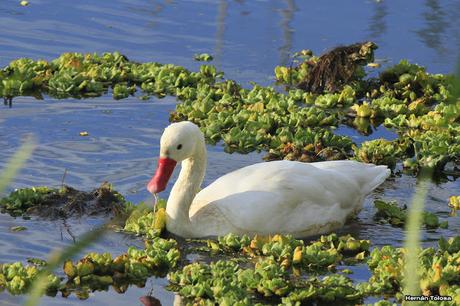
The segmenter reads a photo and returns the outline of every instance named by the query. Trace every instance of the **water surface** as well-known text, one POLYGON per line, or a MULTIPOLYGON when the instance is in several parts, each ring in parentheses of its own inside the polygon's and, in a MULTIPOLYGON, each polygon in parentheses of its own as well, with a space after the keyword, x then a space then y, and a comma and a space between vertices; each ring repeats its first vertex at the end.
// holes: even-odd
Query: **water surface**
MULTIPOLYGON (((64 52, 101 52, 118 50, 132 60, 172 63, 196 70, 200 64, 192 60, 194 53, 207 52, 215 56, 214 64, 230 78, 249 86, 249 80, 266 85, 273 83, 273 68, 277 65, 291 65, 293 52, 308 48, 319 54, 337 45, 372 40, 379 44, 375 58, 385 66, 405 58, 424 66, 432 73, 448 73, 453 70, 460 44, 460 17, 460 1, 291 1, 151 1, 129 0, 89 1, 30 0, 30 6, 22 7, 15 1, 0 1, 0 67, 19 57, 52 59, 64 52)), ((9 189, 35 185, 60 186, 65 172, 65 183, 84 190, 93 189, 107 179, 132 202, 151 200, 144 186, 153 173, 162 131, 168 124, 168 115, 177 103, 173 98, 155 99, 145 102, 134 97, 114 102, 109 95, 100 98, 81 100, 70 99, 58 100, 47 98, 39 101, 29 97, 14 98, 14 108, 0 108, 0 168, 17 149, 25 136, 33 135, 38 145, 32 156, 9 189), (88 131, 89 137, 79 137, 80 131, 88 131)), ((25 261, 27 257, 45 257, 52 249, 72 243, 72 237, 66 228, 70 227, 72 235, 78 235, 100 223, 102 219, 90 218, 69 221, 67 226, 61 221, 23 220, 0 214, 0 262, 25 261), (28 230, 11 234, 9 227, 23 224, 28 230)), ((408 204, 415 185, 415 178, 403 175, 388 180, 370 196, 358 218, 343 229, 342 233, 352 233, 362 239, 371 239, 375 245, 392 244, 401 246, 403 237, 401 229, 375 223, 372 218, 374 211, 371 203, 374 198, 395 199, 408 204)), ((163 289, 168 280, 152 278, 144 288, 131 287, 123 296, 112 292, 96 292, 86 301, 80 301, 73 296, 69 298, 45 298, 41 305, 137 305, 139 297, 152 291, 166 305, 171 305, 175 296, 163 289)), ((453 194, 459 194, 460 184, 454 181, 431 185, 427 208, 450 222, 448 230, 423 231, 424 244, 431 244, 441 235, 451 236, 458 233, 460 225, 457 217, 448 217, 447 198, 453 194)), ((227 172, 260 161, 261 154, 225 154, 220 146, 209 146, 209 164, 205 185, 227 172)), ((112 232, 90 249, 117 255, 125 251, 129 245, 140 245, 139 239, 112 232)), ((1 293, 1 305, 18 305, 24 298, 1 293)), ((358 143, 364 140, 363 136, 342 126, 337 132, 351 136, 358 143)), ((369 138, 394 137, 390 130, 378 129, 369 138)), ((353 278, 367 279, 367 272, 357 267, 353 278)))

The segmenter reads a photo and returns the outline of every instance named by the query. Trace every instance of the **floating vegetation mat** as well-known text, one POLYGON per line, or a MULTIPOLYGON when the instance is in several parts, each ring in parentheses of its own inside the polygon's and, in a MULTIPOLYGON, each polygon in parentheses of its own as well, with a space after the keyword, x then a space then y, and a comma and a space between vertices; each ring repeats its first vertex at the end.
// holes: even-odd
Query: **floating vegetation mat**
MULTIPOLYGON (((178 293, 185 305, 299 305, 310 304, 327 305, 332 302, 347 305, 361 304, 368 298, 386 298, 377 305, 390 305, 403 300, 402 288, 404 276, 405 249, 391 246, 373 247, 371 241, 357 239, 349 235, 339 236, 335 234, 324 235, 313 241, 298 240, 288 235, 258 236, 251 237, 231 234, 213 239, 183 239, 163 238, 165 227, 165 201, 160 199, 154 209, 144 206, 132 212, 119 232, 140 236, 145 241, 144 248, 129 247, 126 253, 115 256, 109 253, 88 253, 79 260, 66 260, 61 270, 54 273, 46 272, 46 295, 55 296, 58 292, 64 297, 74 295, 80 299, 88 299, 91 292, 113 288, 114 292, 123 293, 132 285, 143 287, 149 277, 167 277, 169 281, 168 290, 178 293), (366 281, 355 282, 350 276, 355 265, 367 266, 371 277, 366 281), (191 262, 187 260, 187 254, 203 253, 207 259, 203 262, 191 262)), ((452 296, 452 301, 445 301, 443 305, 455 305, 460 303, 460 236, 447 239, 441 238, 436 248, 419 249, 419 262, 420 288, 424 295, 452 296)), ((26 293, 41 270, 47 265, 46 261, 34 258, 26 265, 20 262, 0 264, 0 291, 5 290, 14 295, 26 293)), ((395 226, 403 226, 406 216, 405 208, 396 203, 378 200, 374 202, 377 209, 375 219, 386 221, 395 226)), ((40 188, 22 189, 35 201, 29 203, 29 208, 42 207, 47 198, 37 199, 48 189, 40 188)), ((443 226, 435 215, 424 212, 424 225, 431 229, 443 226)), ((456 197, 451 197, 450 205, 456 201, 456 197)))
MULTIPOLYGON (((171 115, 171 121, 189 120, 199 125, 210 144, 223 140, 227 152, 267 151, 266 160, 287 159, 307 162, 340 159, 355 159, 365 162, 394 166, 399 163, 409 170, 417 171, 419 167, 431 167, 441 171, 449 164, 448 172, 459 174, 457 166, 460 154, 460 103, 457 99, 458 80, 451 76, 428 73, 423 67, 404 61, 381 71, 378 77, 367 77, 366 67, 373 59, 376 45, 370 42, 336 48, 318 58, 309 51, 300 52, 300 63, 296 66, 274 68, 278 85, 286 86, 283 92, 271 86, 262 86, 252 83, 252 88, 246 88, 234 81, 223 79, 223 72, 217 72, 214 66, 203 64, 197 72, 192 72, 180 66, 156 63, 137 63, 118 53, 90 54, 66 53, 51 61, 24 59, 16 60, 0 71, 0 92, 7 103, 11 103, 13 97, 21 95, 32 95, 38 98, 43 94, 59 98, 73 97, 80 98, 99 96, 111 91, 115 99, 122 99, 141 91, 140 99, 147 99, 153 95, 160 98, 170 94, 182 102, 171 115), (366 135, 382 123, 397 134, 399 138, 392 140, 378 139, 364 142, 360 145, 355 145, 350 137, 335 134, 333 130, 342 125, 349 125, 366 135)), ((197 55, 197 59, 210 60, 207 55, 197 55)))
POLYGON ((107 183, 103 183, 100 187, 88 192, 80 191, 68 186, 64 185, 60 189, 44 187, 37 187, 18 189, 10 193, 10 195, 0 200, 0 211, 15 216, 21 216, 25 217, 36 216, 49 219, 65 218, 88 215, 110 214, 119 216, 128 214, 132 207, 130 203, 125 200, 123 196, 113 189, 111 185, 107 183))
MULTIPOLYGON (((377 221, 383 221, 388 223, 396 227, 404 227, 407 217, 407 207, 400 207, 396 201, 387 202, 380 200, 375 200, 374 204, 377 211, 374 219, 377 221)), ((422 215, 422 223, 427 229, 446 228, 448 227, 448 221, 444 221, 440 222, 438 216, 428 211, 424 211, 422 215)))
MULTIPOLYGON (((154 97, 175 96, 180 102, 170 117, 171 121, 189 120, 199 125, 209 143, 224 142, 226 152, 266 151, 265 160, 287 159, 308 162, 341 159, 351 159, 394 167, 398 164, 415 173, 421 167, 428 167, 457 176, 460 151, 460 108, 458 80, 452 76, 428 73, 423 67, 404 61, 379 71, 377 77, 368 77, 367 65, 372 63, 377 45, 367 42, 337 48, 317 57, 307 50, 298 53, 299 63, 293 66, 275 68, 276 86, 261 86, 253 82, 249 88, 228 79, 212 65, 202 65, 196 73, 172 64, 134 62, 119 53, 90 54, 66 53, 53 61, 18 59, 0 71, 0 94, 11 107, 13 97, 28 95, 41 99, 46 95, 57 98, 83 98, 100 96, 110 92, 116 100, 135 95, 144 100, 154 97), (381 124, 397 134, 397 139, 376 139, 357 144, 350 137, 336 134, 335 130, 345 124, 366 135, 381 124)), ((391 246, 373 247, 370 241, 332 234, 313 241, 298 240, 288 236, 255 237, 228 235, 214 239, 185 241, 165 238, 165 202, 160 202, 155 209, 146 208, 135 210, 118 230, 126 234, 135 234, 145 240, 144 248, 131 247, 121 255, 89 253, 78 261, 66 260, 62 271, 47 275, 47 293, 51 295, 61 292, 64 297, 74 294, 83 299, 89 298, 89 292, 111 288, 118 292, 125 292, 130 285, 144 286, 147 278, 169 276, 169 290, 179 293, 186 305, 258 305, 361 304, 368 298, 385 299, 376 304, 385 305, 403 301, 402 286, 405 249, 391 246), (354 265, 368 266, 369 280, 358 283, 349 277, 354 265), (213 255, 210 262, 187 262, 186 254, 200 252, 213 255)), ((17 190, 0 201, 1 212, 17 216, 68 217, 76 215, 106 213, 130 213, 133 206, 107 184, 91 192, 81 192, 66 186, 60 189, 41 187, 17 190)), ((460 237, 439 240, 438 247, 420 249, 418 253, 420 288, 424 294, 450 296, 444 305, 460 304, 460 237)), ((15 294, 25 294, 41 268, 41 264, 0 263, 0 289, 15 294)), ((376 219, 401 228, 406 220, 406 209, 392 202, 376 201, 376 219)), ((424 226, 430 229, 447 227, 447 223, 438 219, 435 215, 425 212, 423 219, 424 226)), ((449 203, 453 210, 458 209, 459 197, 452 197, 449 203)), ((212 57, 198 53, 195 60, 208 61, 212 57)), ((426 302, 438 305, 438 301, 426 302)))

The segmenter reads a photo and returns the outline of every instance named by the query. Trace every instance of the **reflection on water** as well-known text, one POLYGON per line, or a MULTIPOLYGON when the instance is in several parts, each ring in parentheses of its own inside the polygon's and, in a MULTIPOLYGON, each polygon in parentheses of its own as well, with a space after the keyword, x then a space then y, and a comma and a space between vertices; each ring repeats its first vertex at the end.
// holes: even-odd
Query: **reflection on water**
POLYGON ((215 34, 216 39, 215 43, 214 52, 215 63, 218 68, 221 69, 222 62, 222 55, 224 47, 224 37, 226 26, 225 22, 228 14, 228 4, 227 0, 220 0, 219 3, 216 22, 216 36, 215 34))
MULTIPOLYGON (((151 22, 148 23, 148 26, 153 28, 156 24, 156 17, 161 13, 162 13, 165 8, 169 5, 173 3, 173 1, 171 0, 166 0, 162 2, 164 3, 157 3, 157 1, 149 1, 149 4, 147 4, 149 7, 146 11, 148 13, 153 17, 151 22), (150 8, 151 5, 152 8, 150 8)), ((145 10, 138 7, 137 7, 132 10, 136 12, 140 13, 145 10)))
POLYGON ((388 9, 386 1, 374 1, 373 5, 374 9, 374 13, 369 23, 369 40, 373 41, 378 42, 383 34, 387 31, 387 24, 386 18, 388 14, 388 9))
POLYGON ((284 44, 279 48, 280 52, 280 66, 287 66, 291 55, 292 49, 292 42, 294 30, 291 25, 291 23, 294 17, 294 14, 297 9, 296 5, 294 0, 286 0, 287 7, 281 10, 282 20, 280 25, 283 32, 283 36, 284 44))
POLYGON ((425 3, 426 8, 424 14, 423 12, 423 17, 425 21, 425 26, 420 30, 416 31, 418 35, 427 47, 436 50, 439 56, 441 56, 447 52, 446 48, 444 46, 445 34, 447 29, 449 25, 446 19, 446 15, 442 6, 439 0, 426 0, 425 3))

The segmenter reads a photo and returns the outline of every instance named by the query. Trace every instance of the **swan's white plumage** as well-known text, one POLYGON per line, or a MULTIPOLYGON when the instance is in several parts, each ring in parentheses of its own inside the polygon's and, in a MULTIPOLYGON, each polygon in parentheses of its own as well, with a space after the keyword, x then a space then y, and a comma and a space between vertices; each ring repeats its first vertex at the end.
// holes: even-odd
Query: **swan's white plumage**
MULTIPOLYGON (((352 161, 332 161, 312 163, 304 163, 292 161, 276 161, 251 165, 224 175, 202 190, 198 192, 206 170, 206 149, 203 135, 197 126, 190 122, 181 122, 170 125, 163 134, 161 140, 160 157, 182 162, 182 169, 168 199, 166 211, 167 217, 166 227, 170 232, 185 237, 201 237, 223 235, 231 232, 237 234, 272 234, 276 233, 291 234, 297 237, 303 237, 327 232, 341 227, 350 216, 358 212, 362 207, 364 198, 390 175, 390 170, 385 166, 378 166, 352 161)), ((156 192, 152 186, 151 192, 156 192)))
POLYGON ((202 228, 202 235, 220 235, 230 232, 240 234, 247 233, 256 234, 288 233, 296 236, 303 237, 332 230, 343 225, 347 218, 360 210, 365 196, 384 181, 390 173, 386 166, 377 166, 351 161, 334 161, 313 163, 309 164, 290 161, 274 161, 276 162, 261 163, 242 168, 221 177, 197 194, 192 202, 189 213, 192 224, 215 224, 208 219, 219 219, 218 228, 206 227, 202 228), (214 212, 200 215, 201 210, 214 212), (224 220, 218 215, 225 216, 224 220))

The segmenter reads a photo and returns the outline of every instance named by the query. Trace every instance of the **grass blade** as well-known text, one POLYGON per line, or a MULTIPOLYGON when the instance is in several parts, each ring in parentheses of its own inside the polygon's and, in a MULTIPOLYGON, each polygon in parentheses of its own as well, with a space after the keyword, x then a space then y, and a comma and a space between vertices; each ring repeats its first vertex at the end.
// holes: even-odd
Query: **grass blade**
POLYGON ((432 170, 423 168, 418 178, 418 181, 409 211, 406 226, 406 234, 404 247, 406 251, 405 256, 405 272, 404 287, 403 291, 404 295, 411 295, 413 296, 420 295, 420 289, 418 272, 418 253, 420 245, 421 231, 422 221, 425 202, 428 192, 432 170))
POLYGON ((7 163, 5 167, 0 175, 0 192, 1 194, 12 180, 13 180, 17 173, 22 167, 26 161, 30 156, 35 146, 34 142, 30 138, 23 143, 19 149, 10 159, 7 163))

